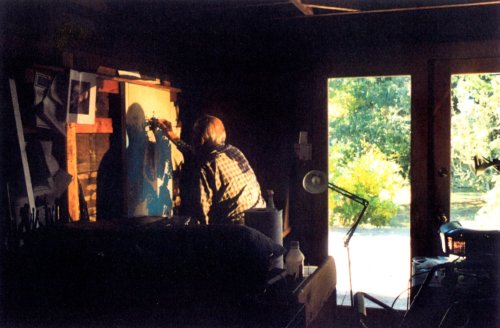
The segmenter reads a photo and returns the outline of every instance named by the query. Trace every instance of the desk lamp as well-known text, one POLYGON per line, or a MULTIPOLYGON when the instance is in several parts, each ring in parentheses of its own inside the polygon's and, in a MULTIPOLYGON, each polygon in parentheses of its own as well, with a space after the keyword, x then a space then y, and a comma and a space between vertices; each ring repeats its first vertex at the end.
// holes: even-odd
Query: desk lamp
POLYGON ((315 194, 323 193, 328 188, 362 205, 363 207, 356 220, 344 237, 344 247, 347 249, 349 277, 350 289, 351 306, 354 304, 351 273, 351 265, 349 247, 349 243, 367 208, 370 202, 334 184, 329 182, 325 173, 317 170, 312 170, 305 175, 303 179, 303 187, 308 193, 315 194))

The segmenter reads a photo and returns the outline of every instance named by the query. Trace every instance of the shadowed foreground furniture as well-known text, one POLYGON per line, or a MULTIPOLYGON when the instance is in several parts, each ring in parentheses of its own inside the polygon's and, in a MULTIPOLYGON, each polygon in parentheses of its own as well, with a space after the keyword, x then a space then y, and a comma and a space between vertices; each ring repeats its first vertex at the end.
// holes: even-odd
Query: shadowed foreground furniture
MULTIPOLYGON (((97 325, 130 326, 169 326, 173 327, 194 326, 287 327, 291 321, 303 326, 305 314, 304 310, 311 299, 310 291, 303 288, 307 283, 300 284, 283 279, 272 285, 266 283, 273 274, 268 270, 271 259, 283 254, 284 248, 254 229, 238 225, 210 226, 176 226, 163 219, 150 219, 126 225, 109 222, 97 223, 74 223, 39 231, 26 240, 26 244, 10 260, 5 276, 7 281, 4 323, 42 326, 67 325, 93 326, 97 325)), ((330 279, 328 289, 331 293, 336 286, 330 279)))

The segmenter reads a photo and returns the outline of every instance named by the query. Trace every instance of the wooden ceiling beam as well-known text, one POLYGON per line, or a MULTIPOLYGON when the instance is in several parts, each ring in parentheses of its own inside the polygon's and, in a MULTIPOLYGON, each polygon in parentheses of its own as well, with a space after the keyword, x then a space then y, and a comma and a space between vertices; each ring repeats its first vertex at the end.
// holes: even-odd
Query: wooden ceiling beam
POLYGON ((303 5, 310 8, 315 8, 319 9, 336 11, 349 12, 357 12, 360 10, 358 9, 349 8, 343 7, 330 6, 318 5, 314 5, 310 4, 312 5, 303 5))
MULTIPOLYGON (((314 17, 329 16, 338 16, 349 15, 368 14, 391 13, 401 12, 422 11, 429 10, 472 7, 489 6, 500 5, 500 0, 495 0, 475 1, 463 3, 465 0, 455 0, 456 3, 444 4, 430 4, 427 6, 421 6, 413 7, 399 6, 381 9, 369 9, 351 10, 347 11, 337 10, 340 12, 325 13, 319 14, 315 14, 314 17)), ((310 7, 310 9, 316 5, 308 4, 303 4, 303 6, 310 7)), ((290 17, 286 19, 299 19, 302 17, 290 17)), ((448 0, 442 0, 443 2, 448 0)), ((436 3, 440 2, 438 0, 436 3)))
POLYGON ((315 8, 323 10, 328 10, 344 12, 363 12, 384 11, 396 11, 406 9, 417 9, 422 8, 426 9, 431 8, 442 8, 478 5, 498 4, 498 0, 434 0, 430 1, 426 0, 409 0, 405 1, 397 0, 374 1, 346 0, 302 0, 301 2, 303 6, 313 9, 315 8))
POLYGON ((359 11, 363 8, 361 8, 360 0, 302 0, 303 5, 310 8, 314 8, 326 10, 342 11, 347 12, 352 12, 359 11))
POLYGON ((314 15, 314 13, 312 9, 302 3, 302 0, 290 0, 290 2, 306 16, 310 16, 314 15))

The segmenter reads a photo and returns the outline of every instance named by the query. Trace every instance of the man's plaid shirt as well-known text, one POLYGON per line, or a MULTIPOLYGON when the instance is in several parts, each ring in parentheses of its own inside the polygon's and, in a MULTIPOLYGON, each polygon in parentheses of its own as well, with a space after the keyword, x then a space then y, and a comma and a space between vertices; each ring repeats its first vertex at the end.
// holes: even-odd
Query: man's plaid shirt
POLYGON ((201 162, 199 185, 199 193, 202 214, 206 223, 227 223, 243 219, 243 212, 252 208, 261 207, 265 207, 265 202, 261 194, 260 186, 254 173, 243 153, 236 147, 229 145, 224 145, 213 151, 201 162))

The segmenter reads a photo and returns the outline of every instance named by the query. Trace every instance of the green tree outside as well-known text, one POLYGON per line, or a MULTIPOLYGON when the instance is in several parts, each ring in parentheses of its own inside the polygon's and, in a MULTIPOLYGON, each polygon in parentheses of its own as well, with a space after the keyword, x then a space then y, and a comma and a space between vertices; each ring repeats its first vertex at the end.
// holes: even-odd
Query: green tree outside
POLYGON ((490 160, 499 158, 500 154, 500 74, 464 74, 452 76, 452 120, 451 124, 452 146, 451 170, 452 202, 459 203, 452 209, 451 218, 462 222, 473 222, 475 226, 488 229, 500 227, 500 218, 498 214, 500 207, 500 178, 499 171, 492 167, 479 174, 475 172, 473 156, 483 157, 490 160))
POLYGON ((473 191, 484 192, 490 190, 493 186, 494 170, 488 170, 479 175, 475 172, 473 159, 474 155, 491 159, 500 157, 500 75, 484 74, 471 74, 469 75, 456 75, 452 76, 452 168, 452 183, 454 191, 473 191))
MULTIPOLYGON (((386 226, 398 212, 398 204, 394 201, 399 191, 408 184, 410 161, 410 77, 406 76, 378 77, 330 79, 328 84, 329 92, 329 168, 331 182, 368 200, 370 204, 362 222, 378 226, 386 226)), ((329 208, 331 209, 330 224, 348 225, 355 219, 360 210, 359 205, 334 193, 329 194, 329 208)))
MULTIPOLYGON (((328 80, 329 152, 329 169, 331 182, 351 192, 369 200, 370 204, 363 222, 378 226, 388 225, 398 212, 397 196, 400 191, 409 188, 410 154, 410 138, 411 78, 407 76, 383 76, 385 77, 337 78, 328 80)), ((477 218, 500 220, 497 215, 500 195, 498 171, 489 168, 484 174, 476 175, 472 158, 476 155, 492 159, 500 156, 500 74, 473 74, 471 75, 456 75, 452 77, 452 192, 456 195, 460 193, 473 193, 479 197, 484 194, 484 202, 481 208, 475 208, 477 218)), ((350 225, 360 210, 359 205, 332 192, 329 194, 330 224, 350 225)))

